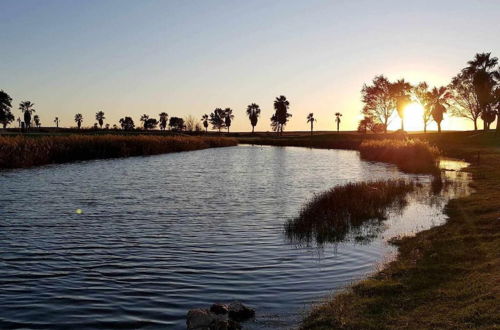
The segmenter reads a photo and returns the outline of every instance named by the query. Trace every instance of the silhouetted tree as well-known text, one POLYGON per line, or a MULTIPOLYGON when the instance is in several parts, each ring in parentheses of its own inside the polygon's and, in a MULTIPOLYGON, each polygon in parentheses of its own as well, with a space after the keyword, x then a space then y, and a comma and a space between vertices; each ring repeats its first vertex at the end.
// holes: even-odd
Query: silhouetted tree
POLYGON ((2 124, 4 129, 6 128, 8 124, 9 124, 15 120, 15 118, 11 111, 12 106, 11 101, 12 103, 12 98, 5 92, 2 90, 0 90, 0 123, 2 124))
POLYGON ((79 114, 76 114, 74 119, 77 124, 78 129, 82 128, 81 127, 81 124, 83 120, 83 118, 82 114, 78 113, 79 114))
POLYGON ((224 121, 225 111, 220 108, 216 108, 210 115, 210 117, 209 121, 212 125, 213 130, 214 129, 218 129, 218 130, 220 134, 221 129, 225 127, 225 119, 224 121))
POLYGON ((209 119, 209 116, 206 114, 203 115, 201 120, 206 131, 207 133, 208 131, 209 122, 208 124, 209 119))
POLYGON ((285 126, 289 119, 292 115, 288 112, 289 106, 289 102, 286 98, 286 97, 282 95, 278 97, 277 97, 274 103, 275 114, 271 118, 272 123, 271 126, 276 125, 276 129, 279 134, 283 134, 283 127, 285 126), (274 119, 275 124, 273 124, 273 117, 274 119))
POLYGON ((35 126, 38 128, 42 127, 41 126, 41 122, 39 116, 40 115, 35 115, 33 118, 34 123, 35 121, 35 126))
POLYGON ((103 123, 104 125, 104 118, 105 120, 104 112, 102 111, 100 111, 96 113, 96 117, 95 117, 101 129, 102 129, 103 123))
POLYGON ((401 130, 404 130, 404 120, 405 110, 407 106, 411 103, 410 94, 412 89, 412 85, 404 80, 405 79, 401 79, 391 84, 391 95, 396 105, 396 109, 399 116, 401 120, 401 130))
POLYGON ((159 122, 160 130, 165 130, 167 125, 168 114, 165 112, 161 112, 159 115, 159 122))
POLYGON ((59 128, 59 118, 57 117, 55 117, 54 122, 56 124, 56 128, 59 128))
POLYGON ((35 104, 29 101, 24 101, 20 103, 19 108, 21 110, 24 115, 24 122, 26 126, 26 127, 28 130, 31 126, 31 117, 33 112, 35 112, 34 105, 35 104))
POLYGON ((451 96, 446 87, 434 87, 429 94, 429 102, 432 109, 431 112, 432 116, 438 127, 438 132, 441 132, 441 123, 443 119, 445 111, 447 111, 446 106, 449 106, 448 101, 450 100, 451 96))
POLYGON ((481 117, 484 122, 484 130, 488 130, 491 123, 490 120, 494 112, 496 116, 496 111, 493 109, 495 105, 495 80, 496 72, 493 70, 498 63, 498 59, 495 57, 491 57, 491 53, 477 53, 474 59, 468 62, 468 66, 463 71, 467 74, 471 74, 474 88, 477 98, 479 104, 482 112, 481 117))
POLYGON ((247 114, 250 120, 250 122, 252 126, 252 134, 254 133, 254 129, 257 124, 259 116, 261 111, 259 106, 257 104, 253 103, 247 106, 247 114))
POLYGON ((307 123, 310 123, 311 129, 311 137, 313 134, 313 125, 316 120, 313 113, 309 113, 309 115, 307 117, 307 123))
POLYGON ((372 118, 374 121, 378 121, 384 125, 384 132, 386 132, 392 115, 396 107, 396 103, 392 91, 392 84, 384 75, 379 75, 374 78, 371 85, 365 84, 362 89, 362 101, 364 102, 364 106, 362 112, 365 116, 372 118))
POLYGON ((422 106, 423 110, 422 118, 424 126, 424 133, 426 133, 428 124, 432 118, 432 109, 430 103, 429 97, 429 93, 430 93, 428 84, 426 82, 422 82, 413 88, 413 93, 415 96, 418 103, 422 106))
POLYGON ((158 124, 158 121, 154 118, 150 118, 144 123, 144 127, 147 129, 155 129, 158 124))
POLYGON ((140 121, 143 122, 143 127, 146 131, 147 129, 147 122, 149 118, 149 116, 145 114, 144 114, 140 117, 140 121))
POLYGON ((105 129, 108 130, 110 129, 110 124, 108 123, 105 124, 105 129))
POLYGON ((230 108, 225 108, 224 111, 224 117, 225 125, 227 129, 227 133, 229 133, 230 125, 231 127, 232 120, 234 117, 233 113, 232 115, 233 110, 230 108))
POLYGON ((171 117, 169 123, 170 128, 174 131, 182 131, 185 127, 185 126, 183 118, 175 117, 171 117))
POLYGON ((477 121, 481 115, 481 105, 479 104, 473 83, 473 74, 464 70, 453 78, 448 87, 451 96, 450 103, 450 111, 453 116, 465 118, 472 120, 474 124, 474 130, 478 130, 477 121))
POLYGON ((339 128, 341 121, 342 114, 340 112, 336 112, 335 115, 336 118, 335 119, 337 128, 337 132, 339 132, 339 128))
POLYGON ((128 131, 132 130, 136 127, 135 126, 133 119, 130 117, 126 116, 126 117, 120 119, 119 122, 123 130, 128 131))
POLYGON ((373 117, 365 116, 359 123, 357 128, 358 132, 364 133, 366 134, 368 129, 374 133, 381 133, 385 131, 385 129, 384 124, 375 121, 373 117))

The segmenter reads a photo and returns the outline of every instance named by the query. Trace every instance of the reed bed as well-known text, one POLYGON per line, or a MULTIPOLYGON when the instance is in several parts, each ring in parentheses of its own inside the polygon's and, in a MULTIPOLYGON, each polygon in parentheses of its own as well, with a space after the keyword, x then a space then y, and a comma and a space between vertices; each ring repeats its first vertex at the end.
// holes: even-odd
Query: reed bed
POLYGON ((394 180, 353 183, 335 187, 325 192, 314 196, 302 209, 297 217, 285 222, 285 234, 292 242, 307 243, 315 242, 319 244, 327 242, 337 242, 343 240, 352 229, 358 228, 370 220, 379 222, 385 219, 389 210, 403 208, 406 204, 406 197, 409 192, 413 191, 415 187, 414 183, 400 179, 394 180))
POLYGON ((371 140, 362 142, 359 148, 360 156, 363 160, 386 162, 396 164, 400 170, 410 173, 439 173, 438 160, 440 153, 436 147, 431 146, 428 142, 416 139, 395 140, 387 139, 382 140, 371 140))
POLYGON ((0 168, 10 168, 27 167, 47 164, 96 159, 123 157, 149 155, 203 149, 207 148, 231 146, 237 145, 237 140, 230 138, 213 137, 163 136, 147 136, 143 135, 135 136, 105 135, 100 136, 82 135, 70 135, 68 136, 54 136, 34 137, 16 136, 12 137, 0 136, 0 168))

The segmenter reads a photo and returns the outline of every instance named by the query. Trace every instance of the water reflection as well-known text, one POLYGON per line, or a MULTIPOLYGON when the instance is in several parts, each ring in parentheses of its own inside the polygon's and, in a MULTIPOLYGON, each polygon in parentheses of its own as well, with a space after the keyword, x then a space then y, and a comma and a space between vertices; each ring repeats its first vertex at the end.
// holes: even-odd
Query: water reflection
MULTIPOLYGON (((405 192, 391 203, 386 206, 379 216, 367 219, 353 219, 349 211, 337 215, 335 219, 323 218, 320 215, 328 211, 311 211, 310 207, 321 207, 320 203, 310 201, 301 212, 300 216, 288 219, 284 225, 284 231, 288 243, 300 246, 323 248, 324 244, 336 244, 347 241, 362 244, 367 244, 381 236, 386 229, 385 221, 389 219, 403 218, 408 222, 412 222, 420 229, 430 227, 433 223, 433 219, 424 219, 423 214, 408 221, 409 213, 408 206, 424 208, 438 212, 443 209, 446 202, 451 199, 467 196, 471 193, 469 173, 463 171, 469 164, 458 160, 444 159, 440 161, 440 175, 430 176, 425 178, 415 177, 415 185, 411 191, 405 192), (304 219, 304 209, 313 215, 318 215, 318 219, 304 219)), ((406 232, 400 232, 396 235, 401 236, 414 234, 417 230, 413 229, 406 232)), ((329 208, 335 200, 322 206, 329 208)), ((314 200, 318 201, 318 196, 314 196, 314 200)))

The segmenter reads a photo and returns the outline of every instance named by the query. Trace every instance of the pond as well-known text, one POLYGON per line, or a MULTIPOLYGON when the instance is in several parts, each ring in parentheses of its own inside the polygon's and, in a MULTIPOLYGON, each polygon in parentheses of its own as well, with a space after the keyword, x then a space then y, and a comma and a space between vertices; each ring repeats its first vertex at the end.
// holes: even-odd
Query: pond
POLYGON ((336 291, 376 270, 378 266, 394 256, 395 248, 386 242, 393 237, 410 234, 442 223, 447 219, 442 210, 448 198, 468 194, 467 176, 458 170, 465 165, 451 161, 444 163, 453 175, 452 184, 446 183, 431 196, 416 194, 404 209, 393 212, 367 239, 349 235, 342 241, 318 245, 291 241, 284 235, 284 222, 298 214, 301 207, 314 194, 348 182, 393 178, 412 178, 428 186, 432 181, 431 176, 402 174, 395 166, 361 161, 356 151, 310 149, 293 147, 243 146, 153 156, 93 161, 0 172, 0 327, 63 328, 185 328, 185 314, 190 308, 207 307, 214 302, 237 300, 256 308, 256 320, 244 324, 245 328, 288 328, 296 326, 310 306, 336 291))

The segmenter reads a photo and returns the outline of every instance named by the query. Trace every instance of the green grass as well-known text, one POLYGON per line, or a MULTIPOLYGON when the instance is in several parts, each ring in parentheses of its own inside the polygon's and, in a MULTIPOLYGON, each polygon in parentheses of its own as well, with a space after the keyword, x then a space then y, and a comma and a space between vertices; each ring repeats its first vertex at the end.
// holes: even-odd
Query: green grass
POLYGON ((236 145, 237 141, 231 138, 176 136, 136 135, 82 135, 74 134, 65 136, 0 136, 0 168, 10 168, 27 167, 55 163, 60 163, 83 160, 122 157, 152 155, 166 153, 236 145))
POLYGON ((389 209, 403 207, 406 203, 406 195, 414 189, 414 183, 401 180, 385 180, 369 182, 353 183, 335 187, 323 193, 315 195, 302 209, 297 217, 285 222, 285 232, 288 238, 295 242, 309 244, 313 242, 320 245, 326 242, 337 242, 343 240, 349 232, 359 227, 369 220, 375 220, 380 221, 385 220, 389 209))

